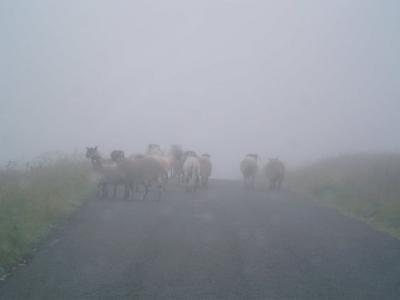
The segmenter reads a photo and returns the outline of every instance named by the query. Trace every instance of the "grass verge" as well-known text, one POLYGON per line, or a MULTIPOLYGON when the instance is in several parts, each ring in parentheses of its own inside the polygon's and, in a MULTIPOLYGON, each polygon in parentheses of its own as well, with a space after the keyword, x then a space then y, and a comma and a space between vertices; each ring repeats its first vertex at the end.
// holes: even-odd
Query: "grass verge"
POLYGON ((0 266, 3 270, 14 264, 31 252, 33 246, 48 233, 51 228, 60 220, 71 213, 87 199, 92 187, 90 179, 90 166, 77 157, 58 156, 34 166, 30 165, 23 170, 15 168, 0 169, 0 266))
POLYGON ((290 172, 287 177, 287 184, 291 189, 301 191, 310 195, 320 204, 337 209, 341 213, 354 217, 367 223, 377 229, 388 233, 395 237, 400 238, 400 154, 360 154, 344 155, 333 158, 326 159, 290 172))

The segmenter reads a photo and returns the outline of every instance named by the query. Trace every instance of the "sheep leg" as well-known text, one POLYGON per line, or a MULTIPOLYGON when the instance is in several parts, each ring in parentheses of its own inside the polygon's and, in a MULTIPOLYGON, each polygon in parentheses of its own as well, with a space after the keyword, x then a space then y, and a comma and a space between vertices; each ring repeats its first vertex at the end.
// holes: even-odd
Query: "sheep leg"
POLYGON ((195 177, 194 191, 196 191, 200 184, 200 176, 197 174, 195 177))
POLYGON ((166 190, 166 186, 168 182, 168 173, 165 173, 164 176, 164 178, 162 178, 162 182, 161 185, 164 191, 166 190))
POLYGON ((102 192, 102 183, 98 183, 97 188, 97 190, 96 197, 101 199, 103 197, 102 192))
POLYGON ((107 185, 106 183, 102 183, 101 186, 102 186, 101 191, 102 189, 101 198, 102 199, 103 199, 107 197, 108 197, 108 192, 107 185))
POLYGON ((108 198, 109 196, 109 185, 107 184, 104 185, 105 191, 105 197, 108 198))
POLYGON ((148 184, 145 184, 145 189, 143 197, 143 201, 145 201, 147 197, 148 191, 148 184))
POLYGON ((180 176, 180 183, 183 184, 185 183, 185 175, 183 171, 180 176))
POLYGON ((192 192, 195 190, 195 180, 194 175, 192 172, 191 175, 189 182, 189 191, 192 192))
POLYGON ((130 191, 131 189, 129 185, 130 184, 124 184, 124 199, 128 199, 130 195, 130 191))
POLYGON ((156 186, 158 187, 157 191, 158 190, 157 200, 160 201, 161 199, 162 193, 165 189, 165 187, 163 187, 162 183, 160 183, 156 186))
POLYGON ((135 192, 137 196, 138 188, 138 184, 131 183, 130 185, 130 189, 132 192, 132 200, 135 200, 135 192))
POLYGON ((112 199, 115 199, 116 197, 118 184, 114 184, 113 187, 113 194, 112 199))

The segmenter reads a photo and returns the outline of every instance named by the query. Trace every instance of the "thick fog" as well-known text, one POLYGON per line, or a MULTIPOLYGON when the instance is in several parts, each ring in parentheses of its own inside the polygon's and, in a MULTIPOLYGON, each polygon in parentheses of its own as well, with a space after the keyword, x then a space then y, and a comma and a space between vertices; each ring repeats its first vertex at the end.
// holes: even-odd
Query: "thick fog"
POLYGON ((203 1, 172 0, 166 1, 4 1, 0 2, 0 102, 0 161, 28 159, 43 152, 59 150, 69 152, 97 144, 105 155, 112 149, 123 149, 128 153, 143 152, 148 143, 161 144, 165 149, 172 144, 181 144, 184 148, 213 154, 215 177, 239 177, 239 160, 248 152, 258 152, 262 158, 279 157, 290 166, 339 153, 365 151, 399 151, 400 81, 400 1, 203 1))

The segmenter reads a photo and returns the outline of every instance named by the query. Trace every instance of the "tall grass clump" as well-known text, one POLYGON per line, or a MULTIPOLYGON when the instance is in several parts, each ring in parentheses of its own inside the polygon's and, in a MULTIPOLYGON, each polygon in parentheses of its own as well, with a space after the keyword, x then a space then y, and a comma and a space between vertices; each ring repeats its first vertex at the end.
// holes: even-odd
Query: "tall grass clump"
POLYGON ((287 179, 290 188, 302 191, 311 195, 320 203, 333 207, 344 213, 352 215, 369 223, 375 227, 388 232, 395 236, 400 238, 400 154, 360 154, 344 155, 323 160, 308 166, 289 172, 287 179))
POLYGON ((79 156, 47 155, 41 157, 39 162, 27 164, 24 168, 10 167, 0 169, 0 267, 8 266, 16 262, 23 256, 28 254, 34 244, 44 236, 54 224, 77 208, 87 197, 92 188, 90 181, 90 167, 79 156))

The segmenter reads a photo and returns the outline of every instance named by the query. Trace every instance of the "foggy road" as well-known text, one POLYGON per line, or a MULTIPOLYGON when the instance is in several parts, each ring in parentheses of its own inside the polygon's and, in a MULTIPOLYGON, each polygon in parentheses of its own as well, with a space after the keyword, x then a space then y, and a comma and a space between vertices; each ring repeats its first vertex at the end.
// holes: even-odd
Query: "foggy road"
POLYGON ((315 206, 310 201, 292 192, 270 193, 258 191, 245 192, 237 181, 211 181, 209 190, 187 193, 176 187, 165 193, 161 202, 152 201, 96 200, 90 201, 44 243, 29 266, 21 268, 4 282, 0 282, 0 299, 397 299, 400 295, 400 242, 370 228, 354 220, 341 216, 332 210, 315 206))

